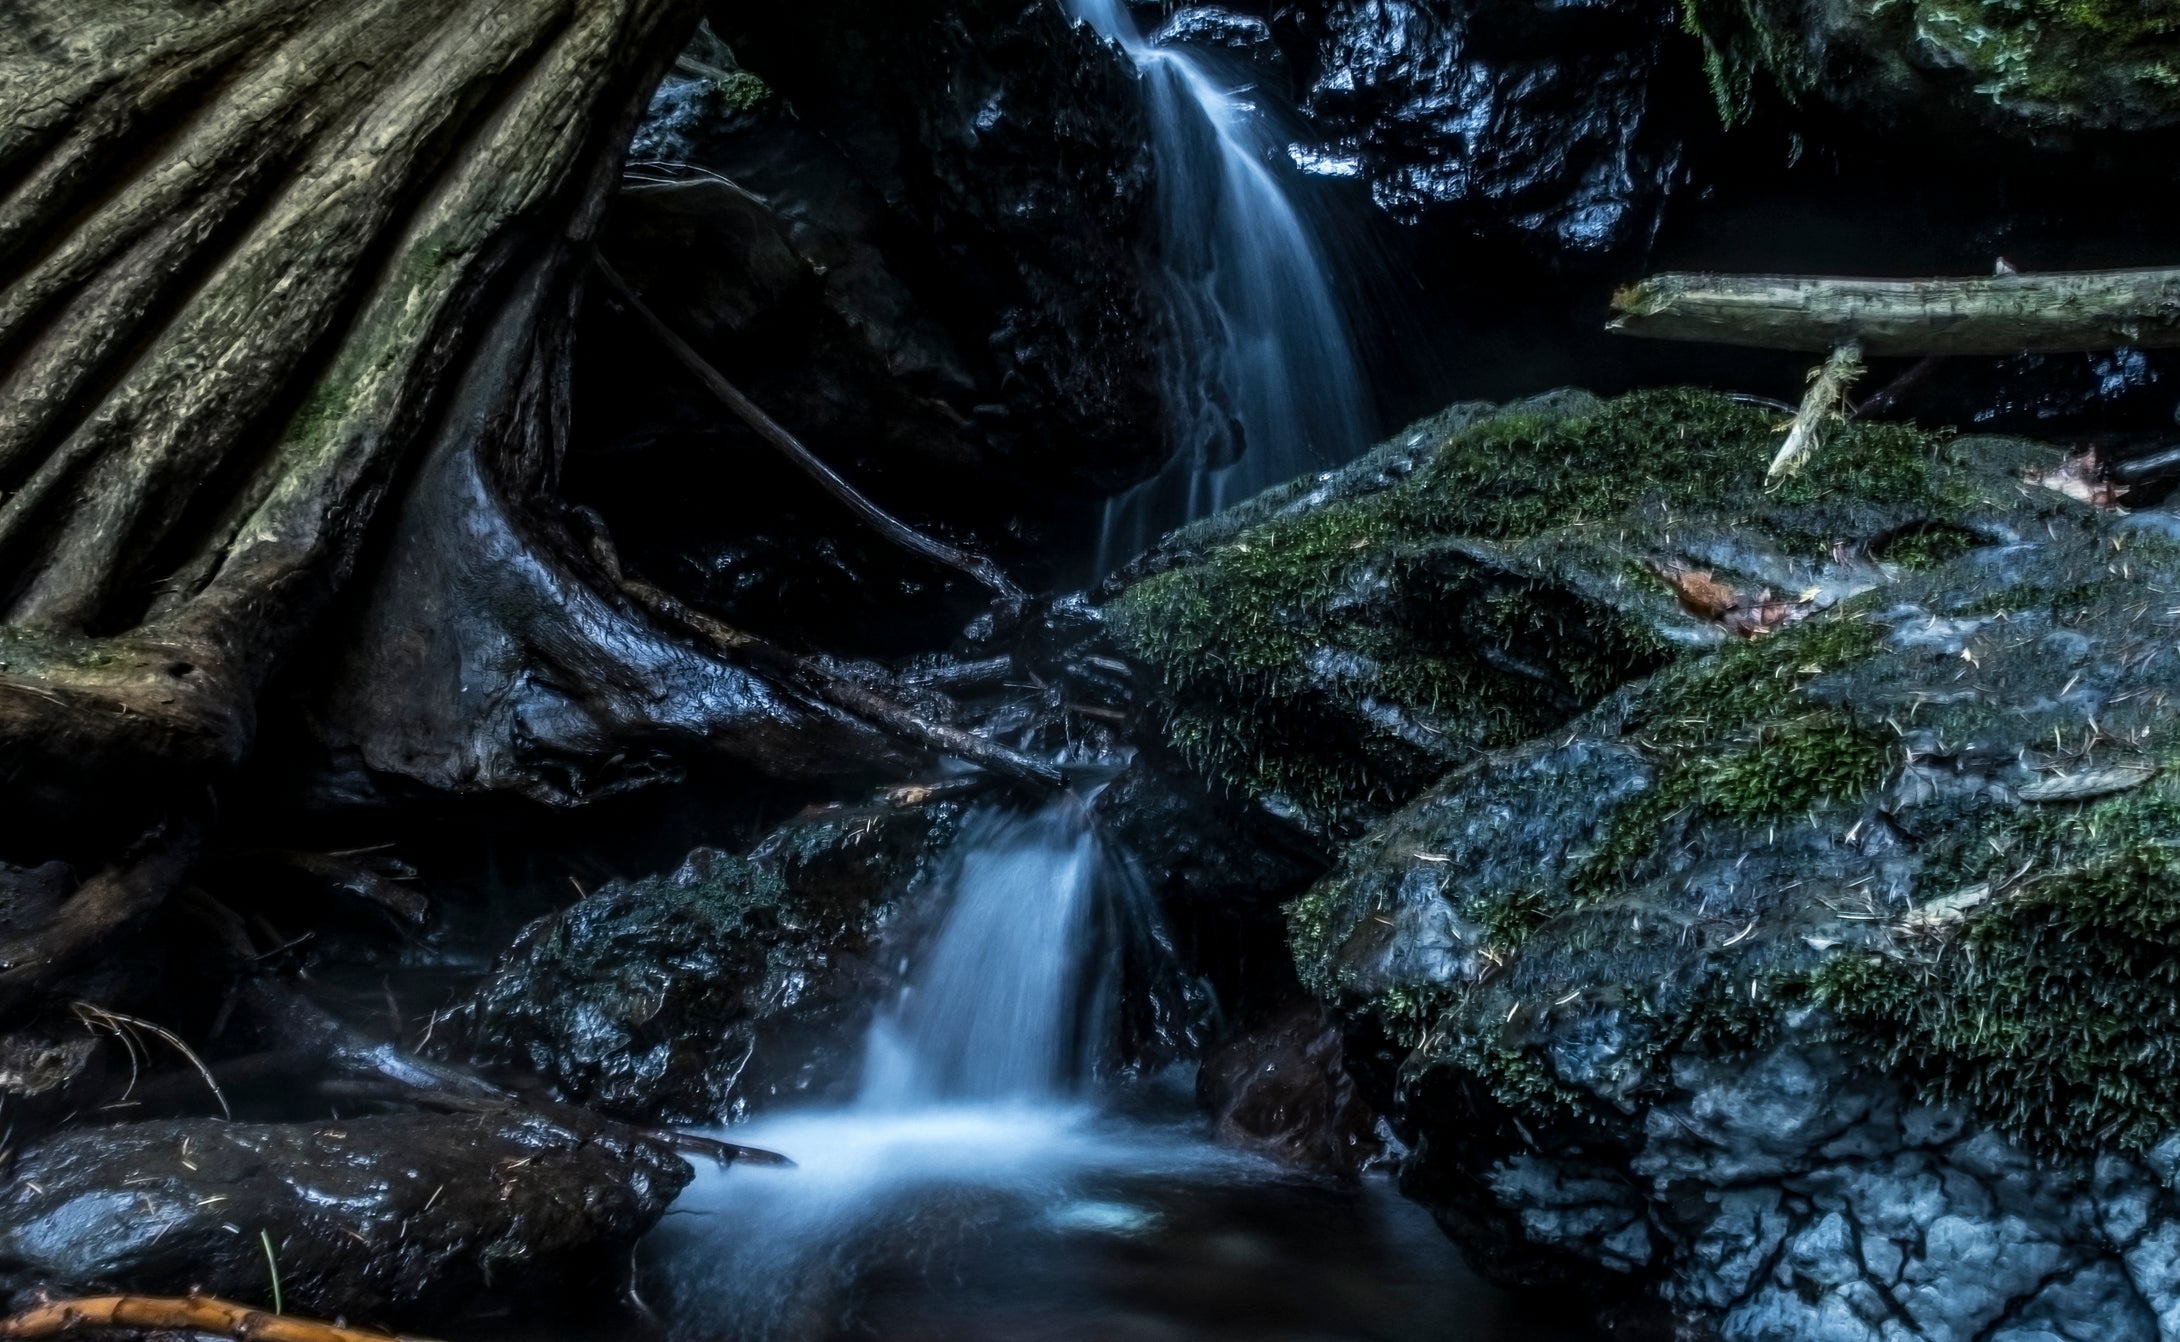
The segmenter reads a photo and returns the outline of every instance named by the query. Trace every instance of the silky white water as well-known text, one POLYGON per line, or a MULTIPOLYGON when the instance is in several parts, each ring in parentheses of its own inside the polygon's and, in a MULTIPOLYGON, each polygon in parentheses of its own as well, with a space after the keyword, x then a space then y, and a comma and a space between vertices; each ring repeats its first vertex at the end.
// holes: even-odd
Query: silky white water
POLYGON ((669 1255, 674 1314, 682 1330, 737 1340, 826 1336, 826 1312, 862 1274, 943 1251, 994 1218, 1074 1215, 1122 1229, 1138 1214, 1125 1204, 1080 1197, 1085 1177, 1122 1170, 1141 1175, 1247 1163, 1204 1144, 1107 1118, 1082 1092, 1098 1029, 1119 986, 1099 927, 1100 902, 1123 894, 1127 871, 1094 834, 1082 803, 1070 795, 1030 814, 986 811, 965 819, 945 881, 945 920, 897 1002, 881 1013, 866 1041, 859 1096, 846 1107, 763 1119, 733 1130, 732 1139, 789 1153, 796 1168, 706 1171, 676 1205, 675 1215, 718 1220, 747 1232, 716 1237, 678 1225, 670 1236, 704 1245, 669 1255))
POLYGON ((1244 89, 1232 88, 1196 53, 1147 43, 1122 0, 1068 0, 1075 17, 1120 45, 1139 70, 1156 175, 1157 251, 1166 328, 1160 345, 1164 398, 1174 454, 1165 472, 1108 504, 1098 564, 1105 570, 1150 546, 1163 530, 1218 510, 1284 480, 1352 458, 1368 441, 1366 392, 1325 253, 1273 167, 1283 149, 1244 89))

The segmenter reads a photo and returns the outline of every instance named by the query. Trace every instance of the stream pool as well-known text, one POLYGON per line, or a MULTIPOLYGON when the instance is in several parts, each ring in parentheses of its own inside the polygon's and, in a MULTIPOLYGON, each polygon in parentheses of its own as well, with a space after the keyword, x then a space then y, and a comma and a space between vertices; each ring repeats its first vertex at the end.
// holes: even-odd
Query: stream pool
POLYGON ((771 1118, 732 1129, 733 1139, 790 1153, 798 1167, 705 1170, 643 1247, 640 1287, 674 1338, 694 1342, 824 1342, 877 1339, 965 1342, 1180 1342, 1258 1338, 1271 1342, 1572 1342, 1588 1332, 1537 1320, 1535 1304, 1500 1293, 1471 1272, 1426 1212, 1399 1196, 1382 1170, 1351 1186, 1314 1178, 1214 1145, 1178 1087, 1140 1086, 1117 1103, 942 1106, 879 1114, 855 1107, 771 1118))

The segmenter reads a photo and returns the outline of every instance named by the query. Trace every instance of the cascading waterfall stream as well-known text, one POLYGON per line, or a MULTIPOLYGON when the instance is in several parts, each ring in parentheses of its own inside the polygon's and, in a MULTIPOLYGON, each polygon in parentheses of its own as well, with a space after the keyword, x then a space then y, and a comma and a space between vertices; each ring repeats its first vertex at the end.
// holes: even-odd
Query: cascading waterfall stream
POLYGON ((938 938, 899 1005, 876 1023, 867 1042, 860 1108, 897 1111, 950 1102, 1041 1102, 1062 1098, 1082 1056, 1082 991, 1102 968, 1093 962, 1091 921, 1103 869, 1100 847, 1077 802, 1067 797, 1032 815, 982 814, 964 826, 950 909, 938 938))
POLYGON ((798 1167, 704 1169, 648 1244, 643 1280, 681 1342, 839 1342, 843 1339, 1080 1342, 1480 1342, 1509 1337, 1548 1342, 1550 1333, 1503 1328, 1428 1216, 1381 1184, 1345 1194, 1316 1179, 1286 1180, 1273 1165, 1211 1144, 1185 1093, 1156 1083, 1102 1092, 1088 1083, 1128 981, 1140 980, 1155 914, 1130 862, 1093 832, 1086 806, 1070 796, 1032 813, 984 810, 964 819, 937 895, 947 901, 941 924, 910 967, 907 988, 868 1033, 860 1093, 847 1105, 768 1115, 734 1131, 735 1138, 790 1153, 798 1167))
POLYGON ((1075 16, 1121 46, 1140 72, 1157 180, 1158 252, 1167 329, 1161 344, 1162 381, 1173 454, 1165 471, 1108 504, 1098 561, 1101 572, 1149 547, 1163 530, 1216 511, 1276 483, 1354 457, 1368 438, 1365 388, 1324 252, 1271 166, 1281 148, 1262 114, 1193 53, 1147 43, 1122 0, 1067 0, 1075 16))

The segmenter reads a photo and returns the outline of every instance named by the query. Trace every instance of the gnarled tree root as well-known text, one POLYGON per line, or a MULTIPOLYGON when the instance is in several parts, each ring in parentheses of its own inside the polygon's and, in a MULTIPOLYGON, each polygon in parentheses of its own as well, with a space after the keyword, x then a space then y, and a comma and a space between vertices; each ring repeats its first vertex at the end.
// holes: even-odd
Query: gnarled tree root
POLYGON ((117 1295, 56 1300, 40 1303, 0 1321, 0 1339, 43 1339, 68 1336, 87 1331, 112 1332, 196 1332, 248 1342, 423 1342, 417 1339, 273 1312, 212 1297, 193 1294, 181 1297, 117 1295))

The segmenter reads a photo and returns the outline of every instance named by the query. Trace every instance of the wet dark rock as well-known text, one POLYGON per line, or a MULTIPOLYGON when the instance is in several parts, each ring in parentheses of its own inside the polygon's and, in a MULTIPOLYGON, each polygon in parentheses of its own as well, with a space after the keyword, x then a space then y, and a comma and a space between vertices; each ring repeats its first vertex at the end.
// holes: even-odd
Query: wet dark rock
POLYGON ((829 809, 785 826, 747 858, 701 849, 671 875, 609 885, 525 930, 482 985, 443 1016, 434 1030, 434 1049, 506 1075, 528 1074, 557 1098, 642 1121, 713 1122, 774 1099, 842 1097, 855 1082, 853 1060, 871 1013, 896 984, 902 947, 889 934, 906 922, 954 832, 960 805, 943 801, 919 805, 829 809))
POLYGON ((1452 767, 1567 722, 1612 689, 1662 666, 1684 648, 1727 639, 1727 625, 1690 610, 1658 572, 1705 572, 1758 608, 1765 592, 1826 604, 1885 581, 1886 545, 1944 518, 1993 529, 2013 487, 1971 486, 1960 455, 1933 455, 1933 439, 1899 426, 1854 426, 1802 478, 1774 493, 1761 489, 1763 468, 1776 448, 1770 413, 1700 393, 1658 391, 1607 402, 1566 391, 1503 407, 1465 404, 1418 423, 1347 468, 1294 482, 1175 535, 1130 573, 1140 577, 1106 605, 1109 623, 1142 672, 1165 745, 1217 786, 1327 841, 1352 837, 1452 767))
POLYGON ((64 1017, 0 1034, 0 1134, 0 1162, 39 1132, 101 1097, 106 1074, 100 1054, 100 1041, 81 1022, 64 1017))
POLYGON ((1671 4, 1595 4, 1446 3, 1442 0, 1342 0, 1322 7, 1306 6, 1297 40, 1309 47, 1315 70, 1303 104, 1315 138, 1295 148, 1298 163, 1317 174, 1361 177, 1380 206, 1402 221, 1441 220, 1480 233, 1517 236, 1559 256, 1601 255, 1647 239, 1684 156, 1684 92, 1702 78, 1675 32, 1676 10, 1671 4))
POLYGON ((1156 46, 1181 46, 1238 59, 1263 68, 1268 73, 1284 74, 1284 54, 1277 44, 1270 23, 1262 17, 1216 6, 1192 6, 1176 11, 1162 23, 1148 29, 1147 40, 1156 46))
POLYGON ((1361 1098, 1343 1063, 1342 1032, 1315 1001, 1303 999, 1255 1029, 1243 1032, 1206 1055, 1197 1077, 1198 1103, 1213 1115, 1219 1138, 1296 1167, 1351 1178, 1384 1152, 1375 1114, 1361 1098))
POLYGON ((273 1125, 196 1120, 75 1129, 24 1150, 0 1199, 0 1280, 7 1290, 124 1291, 177 1294, 197 1287, 222 1297, 270 1303, 268 1242, 287 1308, 360 1322, 435 1324, 491 1299, 530 1307, 611 1295, 636 1240, 655 1223, 692 1174, 681 1159, 653 1143, 593 1131, 580 1137, 533 1114, 392 1116, 273 1125))

